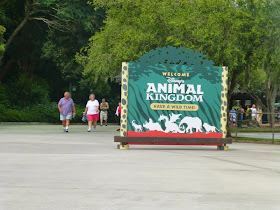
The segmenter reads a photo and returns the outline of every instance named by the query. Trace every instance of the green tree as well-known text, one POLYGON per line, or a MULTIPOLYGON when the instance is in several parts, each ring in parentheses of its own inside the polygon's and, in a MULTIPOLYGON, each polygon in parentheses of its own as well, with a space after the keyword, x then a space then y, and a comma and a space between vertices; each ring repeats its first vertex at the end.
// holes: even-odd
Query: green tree
POLYGON ((198 50, 204 53, 218 65, 228 66, 230 71, 231 80, 233 88, 238 74, 242 73, 247 66, 247 58, 251 56, 253 47, 249 42, 254 36, 252 29, 252 23, 254 19, 250 6, 244 1, 236 1, 236 2, 220 0, 214 2, 209 0, 187 1, 173 1, 171 0, 159 1, 138 0, 134 1, 109 1, 94 0, 93 4, 107 9, 107 15, 106 24, 100 33, 95 34, 90 40, 89 47, 83 49, 81 54, 76 57, 85 67, 84 75, 88 74, 97 80, 98 77, 111 78, 119 74, 121 62, 135 60, 139 56, 152 49, 169 45, 182 46, 192 49, 198 50), (86 54, 82 53, 86 50, 86 54))
MULTIPOLYGON (((104 12, 101 10, 96 10, 92 7, 88 5, 86 0, 11 0, 5 0, 0 2, 0 17, 0 21, 7 29, 5 35, 6 43, 6 49, 2 65, 0 67, 0 80, 10 88, 12 81, 16 80, 23 74, 30 78, 43 78, 48 82, 51 100, 55 100, 62 95, 63 92, 68 90, 70 81, 78 88, 76 94, 82 98, 85 91, 87 96, 90 88, 81 90, 79 81, 82 79, 82 67, 75 62, 75 54, 80 48, 86 44, 90 36, 96 32, 102 24, 104 17, 104 12), (82 93, 81 97, 78 93, 82 93)), ((26 101, 30 99, 30 97, 26 97, 26 101)), ((29 89, 27 84, 26 89, 29 89)))
POLYGON ((1 60, 3 56, 5 49, 5 47, 3 35, 4 34, 6 30, 4 26, 0 25, 0 63, 1 65, 1 60))
POLYGON ((5 13, 6 18, 5 18, 3 22, 9 25, 10 28, 12 28, 11 32, 8 37, 6 44, 6 48, 9 48, 10 45, 19 32, 25 27, 27 23, 34 20, 38 21, 42 21, 50 27, 56 28, 60 30, 66 30, 67 26, 60 21, 66 20, 58 17, 56 14, 60 6, 59 1, 55 0, 23 0, 25 1, 17 0, 3 0, 0 4, 0 6, 5 13))
POLYGON ((256 5, 256 17, 254 29, 256 32, 257 36, 255 40, 255 43, 258 47, 255 49, 252 64, 253 62, 254 69, 251 69, 250 74, 247 78, 247 88, 250 93, 255 96, 256 100, 260 100, 257 96, 252 93, 256 91, 256 81, 260 81, 263 85, 263 88, 258 87, 262 89, 265 94, 266 98, 266 105, 263 105, 266 109, 268 113, 272 113, 272 115, 269 115, 269 119, 272 126, 274 126, 275 120, 274 122, 274 117, 275 104, 276 96, 279 89, 280 81, 279 82, 280 74, 280 63, 279 59, 280 55, 280 24, 279 26, 280 18, 280 1, 259 1, 256 5), (256 76, 256 72, 260 72, 260 74, 256 76))
MULTIPOLYGON (((46 41, 45 37, 47 32, 47 38, 54 38, 61 33, 66 38, 60 41, 65 42, 64 45, 68 41, 68 45, 72 41, 76 44, 77 42, 79 47, 66 46, 68 48, 75 49, 75 47, 78 49, 82 46, 85 38, 87 39, 99 26, 98 24, 103 21, 98 19, 99 11, 94 11, 94 8, 88 6, 86 0, 81 1, 75 0, 23 0, 4 0, 0 2, 0 11, 4 14, 0 16, 0 21, 7 28, 5 48, 9 51, 9 50, 13 51, 14 50, 9 48, 18 48, 22 43, 18 43, 18 34, 21 34, 27 28, 31 29, 30 34, 33 29, 40 30, 41 34, 40 41, 46 41), (86 32, 88 32, 87 36, 81 38, 81 35, 86 32), (72 40, 68 40, 69 36, 72 40)), ((7 71, 11 69, 9 64, 12 62, 14 56, 10 54, 8 61, 4 64, 8 66, 2 66, 0 73, 0 82, 4 79, 7 71)), ((74 63, 73 57, 69 63, 74 63)), ((68 62, 68 64, 63 65, 71 68, 68 62)), ((76 54, 72 51, 72 57, 76 54)))
POLYGON ((72 82, 81 80, 82 76, 82 67, 76 63, 75 58, 76 52, 78 52, 81 47, 86 45, 90 36, 96 32, 103 24, 102 22, 105 17, 103 10, 96 10, 92 7, 87 4, 87 1, 73 0, 69 0, 60 4, 60 10, 56 13, 59 19, 67 18, 67 28, 70 30, 64 31, 57 30, 54 28, 50 28, 47 32, 47 40, 43 46, 43 57, 52 61, 62 73, 63 78, 68 81, 72 81, 72 82))
POLYGON ((42 104, 49 102, 49 88, 47 82, 43 79, 35 76, 31 78, 30 78, 28 74, 24 73, 21 73, 17 78, 17 80, 13 81, 10 86, 9 91, 13 94, 9 94, 11 104, 15 106, 23 107, 25 106, 29 106, 33 104, 44 103, 42 104))
POLYGON ((191 49, 198 50, 205 54, 214 61, 216 65, 225 66, 229 67, 229 84, 228 99, 230 100, 237 81, 238 76, 249 69, 249 61, 253 54, 255 48, 254 39, 256 31, 253 31, 255 15, 255 5, 256 1, 246 0, 240 0, 234 1, 226 0, 218 0, 213 2, 212 0, 180 0, 176 1, 170 0, 157 1, 141 0, 129 0, 125 1, 119 0, 93 0, 94 5, 100 7, 105 8, 107 17, 105 24, 100 33, 96 33, 90 40, 88 47, 82 49, 77 59, 84 67, 84 76, 90 77, 97 82, 99 78, 106 80, 119 74, 121 67, 121 62, 135 60, 139 56, 152 49, 169 45, 178 46, 182 46, 191 49))

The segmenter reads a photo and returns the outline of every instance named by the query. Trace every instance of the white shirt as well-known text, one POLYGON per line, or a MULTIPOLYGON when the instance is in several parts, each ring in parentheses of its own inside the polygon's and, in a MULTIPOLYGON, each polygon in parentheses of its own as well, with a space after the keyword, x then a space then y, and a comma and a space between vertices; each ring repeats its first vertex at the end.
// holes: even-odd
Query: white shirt
POLYGON ((93 101, 89 100, 86 105, 86 106, 88 109, 87 114, 90 115, 98 114, 99 112, 99 110, 97 109, 99 105, 99 103, 96 99, 93 101))
POLYGON ((257 109, 255 108, 250 108, 252 112, 252 116, 255 116, 257 112, 257 109))
POLYGON ((119 116, 119 111, 118 113, 119 105, 116 110, 116 111, 115 115, 119 116))

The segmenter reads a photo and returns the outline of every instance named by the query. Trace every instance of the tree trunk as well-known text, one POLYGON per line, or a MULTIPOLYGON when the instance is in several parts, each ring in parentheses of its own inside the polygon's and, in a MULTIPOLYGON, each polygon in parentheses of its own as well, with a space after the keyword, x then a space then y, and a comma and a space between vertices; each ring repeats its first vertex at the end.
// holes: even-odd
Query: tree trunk
MULTIPOLYGON (((227 106, 227 110, 229 110, 229 106, 231 99, 233 91, 236 85, 236 80, 238 76, 238 72, 234 71, 232 76, 231 79, 228 90, 227 106)), ((231 137, 231 132, 229 124, 229 112, 227 112, 227 137, 231 137)))
POLYGON ((21 30, 28 21, 28 16, 25 16, 23 20, 22 21, 13 32, 11 35, 8 39, 5 45, 6 50, 8 49, 11 43, 20 30, 21 30))
POLYGON ((8 70, 8 68, 9 70, 14 62, 14 59, 12 58, 11 57, 3 68, 0 68, 0 84, 2 82, 8 70))
POLYGON ((275 124, 275 105, 276 97, 278 89, 278 86, 276 81, 272 84, 270 84, 270 81, 267 81, 266 88, 266 96, 267 104, 268 120, 272 128, 274 128, 275 124))
MULTIPOLYGON (((30 0, 26 0, 25 7, 25 14, 24 18, 21 23, 20 23, 9 37, 6 43, 5 44, 5 52, 8 49, 14 39, 21 29, 25 26, 29 19, 30 11, 30 0)), ((8 69, 9 69, 14 60, 11 58, 2 69, 0 65, 0 82, 3 81, 4 78, 8 69)))
POLYGON ((8 39, 5 45, 5 47, 7 50, 13 40, 21 29, 23 28, 28 21, 29 20, 30 12, 30 6, 31 2, 30 1, 32 0, 26 0, 25 5, 25 12, 24 19, 22 21, 13 32, 8 39))
POLYGON ((267 105, 264 104, 260 98, 260 97, 253 93, 248 90, 247 89, 247 93, 256 101, 256 103, 261 105, 262 109, 265 109, 263 108, 267 109, 267 105))

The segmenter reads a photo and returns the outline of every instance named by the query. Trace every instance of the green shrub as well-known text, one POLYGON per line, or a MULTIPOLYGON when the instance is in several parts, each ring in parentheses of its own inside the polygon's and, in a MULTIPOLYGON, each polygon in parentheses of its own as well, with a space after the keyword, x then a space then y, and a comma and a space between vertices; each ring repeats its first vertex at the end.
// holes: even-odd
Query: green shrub
MULTIPOLYGON (((58 123, 60 122, 59 117, 59 112, 57 107, 57 103, 53 102, 55 103, 40 104, 29 107, 26 107, 22 109, 16 108, 11 109, 6 107, 2 105, 0 105, 0 122, 39 122, 54 123, 58 123)), ((75 118, 71 121, 77 123, 83 122, 81 121, 84 109, 84 108, 78 105, 76 105, 76 110, 77 114, 75 118)))
POLYGON ((27 73, 22 73, 18 75, 16 80, 12 80, 9 84, 9 93, 13 93, 8 95, 10 96, 9 100, 13 106, 30 106, 34 104, 44 103, 50 101, 49 96, 49 88, 48 83, 44 79, 34 76, 30 77, 27 73))
MULTIPOLYGON (((37 122, 56 123, 60 123, 59 114, 60 116, 57 106, 57 102, 51 102, 53 103, 48 103, 35 105, 22 108, 19 107, 9 108, 5 106, 0 104, 0 122, 37 122)), ((86 106, 77 105, 76 103, 76 114, 75 118, 70 121, 73 123, 82 123, 82 118, 85 107, 86 106)), ((115 115, 116 105, 114 103, 110 108, 108 112, 109 116, 108 122, 112 122, 114 123, 116 122, 115 115)))
POLYGON ((2 105, 6 107, 10 106, 9 98, 7 89, 8 89, 6 85, 0 84, 0 105, 2 105))

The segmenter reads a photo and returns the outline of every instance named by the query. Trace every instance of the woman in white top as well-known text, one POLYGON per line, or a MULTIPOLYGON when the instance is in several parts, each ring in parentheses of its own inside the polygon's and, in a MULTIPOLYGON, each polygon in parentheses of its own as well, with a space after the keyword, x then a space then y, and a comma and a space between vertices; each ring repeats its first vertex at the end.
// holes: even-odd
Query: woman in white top
POLYGON ((88 119, 88 130, 86 131, 90 132, 93 124, 93 132, 95 132, 96 128, 97 122, 99 119, 99 102, 95 99, 95 95, 94 94, 90 94, 89 99, 91 99, 87 102, 85 110, 85 115, 87 115, 88 119))

